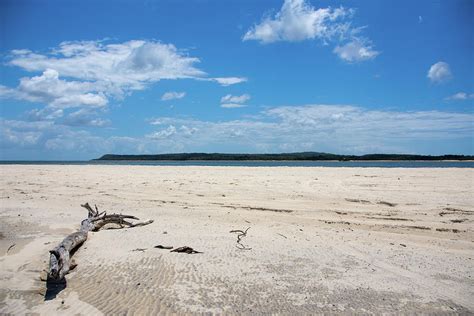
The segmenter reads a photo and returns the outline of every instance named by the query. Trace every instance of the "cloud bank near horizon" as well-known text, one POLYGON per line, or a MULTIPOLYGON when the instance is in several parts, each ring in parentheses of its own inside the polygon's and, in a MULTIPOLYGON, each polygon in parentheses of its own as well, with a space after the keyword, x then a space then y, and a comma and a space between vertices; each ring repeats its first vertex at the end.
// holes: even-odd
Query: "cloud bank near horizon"
POLYGON ((0 146, 6 150, 11 147, 21 147, 27 152, 31 150, 42 152, 62 152, 68 150, 83 158, 93 158, 105 153, 128 154, 205 151, 218 146, 222 151, 259 152, 326 151, 326 152, 359 154, 379 152, 390 153, 413 153, 414 149, 409 144, 435 143, 455 139, 470 139, 474 131, 474 114, 436 111, 424 111, 408 112, 366 109, 361 107, 342 105, 306 105, 304 106, 284 106, 268 108, 261 111, 256 117, 236 120, 215 121, 190 118, 162 117, 149 119, 150 133, 137 137, 109 136, 111 137, 97 136, 88 131, 75 130, 68 125, 49 121, 33 121, 1 120, 0 125, 1 133, 0 146), (93 143, 94 149, 89 145, 93 143))

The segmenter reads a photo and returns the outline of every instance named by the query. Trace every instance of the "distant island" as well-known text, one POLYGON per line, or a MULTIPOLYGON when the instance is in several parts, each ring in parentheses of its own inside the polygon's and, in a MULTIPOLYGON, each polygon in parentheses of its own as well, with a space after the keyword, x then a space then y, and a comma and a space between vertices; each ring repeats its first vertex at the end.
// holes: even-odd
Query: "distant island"
POLYGON ((106 154, 96 160, 102 161, 107 160, 151 161, 188 161, 193 160, 216 161, 248 161, 252 160, 263 161, 381 161, 385 160, 394 161, 436 161, 451 160, 463 161, 474 160, 474 156, 470 155, 443 155, 439 156, 425 155, 397 154, 377 154, 355 155, 342 155, 326 153, 312 152, 299 152, 297 153, 263 154, 237 154, 215 153, 181 153, 165 154, 143 155, 126 155, 106 154))

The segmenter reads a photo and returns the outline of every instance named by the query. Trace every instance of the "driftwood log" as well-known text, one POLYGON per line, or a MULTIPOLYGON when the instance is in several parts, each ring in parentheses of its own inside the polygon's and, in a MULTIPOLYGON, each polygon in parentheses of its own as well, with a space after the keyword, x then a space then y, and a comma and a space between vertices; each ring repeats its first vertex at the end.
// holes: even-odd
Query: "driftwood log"
POLYGON ((71 256, 87 239, 89 231, 97 231, 108 224, 118 224, 118 228, 144 226, 152 223, 154 220, 150 220, 143 222, 133 222, 130 220, 139 220, 137 217, 129 215, 115 214, 108 214, 104 212, 99 213, 97 206, 94 209, 87 203, 81 206, 88 210, 88 217, 82 221, 80 230, 67 236, 60 244, 50 251, 50 261, 48 277, 54 280, 62 280, 67 273, 71 270, 71 256))

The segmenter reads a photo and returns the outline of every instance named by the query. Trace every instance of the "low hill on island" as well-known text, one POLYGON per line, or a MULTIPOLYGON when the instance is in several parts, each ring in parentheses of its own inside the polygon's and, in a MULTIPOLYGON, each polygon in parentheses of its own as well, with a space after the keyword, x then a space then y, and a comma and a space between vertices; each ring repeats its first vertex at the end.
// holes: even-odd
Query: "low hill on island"
POLYGON ((384 160, 397 161, 423 161, 456 160, 461 161, 474 160, 474 156, 468 155, 442 155, 438 156, 424 155, 398 154, 378 154, 356 155, 342 155, 326 153, 312 152, 301 152, 299 153, 260 154, 237 154, 215 153, 180 153, 164 154, 142 155, 126 155, 106 154, 99 158, 93 160, 136 160, 177 161, 200 160, 212 160, 243 161, 247 160, 276 161, 332 161, 336 160, 343 161, 380 161, 384 160))

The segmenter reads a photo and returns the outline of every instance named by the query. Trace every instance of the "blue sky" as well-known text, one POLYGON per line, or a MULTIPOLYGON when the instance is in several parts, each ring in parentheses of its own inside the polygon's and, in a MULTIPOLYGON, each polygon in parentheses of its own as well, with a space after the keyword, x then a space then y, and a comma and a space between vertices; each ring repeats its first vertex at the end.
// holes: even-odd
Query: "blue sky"
POLYGON ((224 152, 282 152, 313 151, 358 154, 371 153, 474 154, 474 1, 316 1, 312 0, 244 1, 48 1, 2 0, 0 4, 0 131, 0 159, 91 159, 107 153, 224 152))

